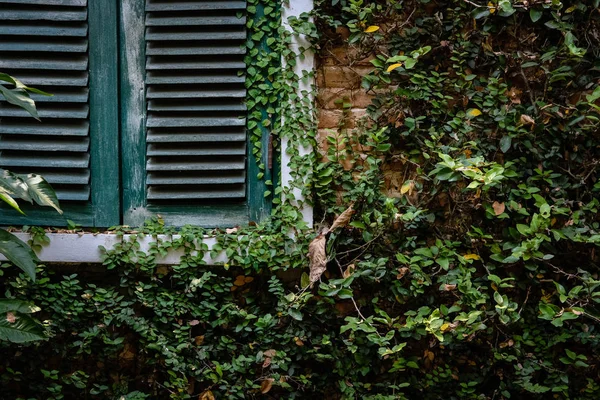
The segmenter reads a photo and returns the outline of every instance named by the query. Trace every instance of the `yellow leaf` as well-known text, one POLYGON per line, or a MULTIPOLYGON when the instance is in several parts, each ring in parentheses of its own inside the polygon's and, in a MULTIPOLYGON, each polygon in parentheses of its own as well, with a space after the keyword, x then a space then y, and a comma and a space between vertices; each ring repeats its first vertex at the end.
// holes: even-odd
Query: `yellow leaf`
POLYGON ((390 72, 402 66, 402 63, 395 63, 397 64, 393 64, 388 67, 386 71, 389 73, 390 72))
POLYGON ((446 322, 447 323, 442 324, 442 326, 440 328, 441 331, 444 332, 449 329, 450 325, 450 324, 446 322))
POLYGON ((467 110, 467 114, 466 112, 467 117, 472 118, 476 117, 482 114, 481 110, 474 108, 467 110))
POLYGON ((463 255, 464 259, 469 260, 479 260, 481 259, 479 255, 475 254, 467 254, 463 255))
POLYGON ((496 9, 493 3, 492 2, 488 2, 489 13, 490 12, 492 14, 496 12, 496 9))
POLYGON ((364 31, 367 33, 372 33, 377 31, 381 28, 378 26, 370 26, 364 31))
POLYGON ((414 185, 413 181, 409 180, 407 180, 402 186, 399 193, 404 194, 412 192, 414 185))

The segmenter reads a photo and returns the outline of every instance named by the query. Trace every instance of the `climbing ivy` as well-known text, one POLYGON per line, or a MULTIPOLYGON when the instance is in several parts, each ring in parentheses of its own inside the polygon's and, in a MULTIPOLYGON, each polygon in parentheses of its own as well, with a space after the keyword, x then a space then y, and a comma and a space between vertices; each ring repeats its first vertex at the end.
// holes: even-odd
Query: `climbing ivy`
MULTIPOLYGON (((103 266, 39 267, 35 284, 3 266, 6 297, 33 299, 41 307, 52 345, 0 346, 0 383, 7 398, 200 398, 251 398, 480 399, 549 398, 598 399, 600 392, 598 381, 600 309, 598 192, 600 92, 600 18, 597 1, 418 1, 318 0, 313 14, 286 21, 298 32, 308 37, 319 55, 326 58, 342 47, 347 68, 366 61, 373 67, 362 80, 362 88, 374 98, 363 120, 329 131, 322 160, 317 161, 315 138, 316 127, 309 89, 302 93, 301 80, 313 77, 294 70, 299 53, 282 24, 280 1, 248 1, 249 129, 256 157, 264 161, 264 130, 274 134, 276 150, 290 152, 292 182, 273 183, 276 204, 270 220, 258 225, 210 231, 188 226, 178 230, 165 226, 158 216, 136 232, 115 228, 121 243, 105 251, 103 266), (317 227, 309 229, 302 221, 300 195, 315 206, 317 227), (179 264, 168 268, 156 261, 173 250, 183 255, 179 264), (152 237, 150 251, 141 251, 141 241, 152 237), (208 235, 216 241, 211 247, 203 238, 208 235), (228 261, 210 265, 220 255, 228 261)), ((352 99, 339 98, 343 116, 351 118, 352 99)))

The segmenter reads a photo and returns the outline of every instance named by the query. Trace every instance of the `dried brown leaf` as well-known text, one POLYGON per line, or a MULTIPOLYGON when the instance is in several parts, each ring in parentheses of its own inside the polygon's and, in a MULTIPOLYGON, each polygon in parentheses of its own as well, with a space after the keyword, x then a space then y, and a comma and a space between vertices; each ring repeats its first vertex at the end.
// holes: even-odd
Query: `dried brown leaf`
POLYGON ((274 357, 277 353, 278 352, 274 349, 270 349, 262 353, 267 357, 274 357))
POLYGON ((11 312, 7 312, 6 317, 7 322, 13 324, 11 323, 15 323, 16 319, 15 314, 11 312))
POLYGON ((309 245, 309 250, 310 272, 309 276, 311 284, 319 280, 321 276, 326 269, 327 262, 326 247, 326 236, 322 234, 313 239, 313 240, 309 245))
POLYGON ((329 230, 330 232, 333 231, 338 228, 343 227, 344 227, 349 223, 352 216, 355 212, 353 208, 353 204, 351 204, 343 213, 338 216, 329 230))
POLYGON ((451 291, 455 289, 456 289, 457 285, 455 284, 444 284, 443 286, 443 290, 446 291, 451 291))
POLYGON ((504 203, 500 203, 496 201, 492 204, 493 209, 496 216, 501 215, 505 210, 505 205, 504 203))
POLYGON ((203 344, 205 337, 204 335, 200 335, 195 337, 195 343, 197 346, 201 346, 203 344))
POLYGON ((520 117, 520 123, 523 125, 535 125, 535 122, 533 118, 527 115, 523 114, 520 117))
POLYGON ((343 277, 346 278, 350 277, 354 272, 355 270, 355 266, 354 264, 350 264, 343 273, 343 277))
POLYGON ((210 390, 208 390, 204 392, 198 397, 198 400, 215 400, 215 398, 213 394, 210 390))
POLYGON ((269 378, 264 380, 263 380, 261 384, 261 393, 264 394, 268 393, 271 390, 274 380, 273 378, 269 378))

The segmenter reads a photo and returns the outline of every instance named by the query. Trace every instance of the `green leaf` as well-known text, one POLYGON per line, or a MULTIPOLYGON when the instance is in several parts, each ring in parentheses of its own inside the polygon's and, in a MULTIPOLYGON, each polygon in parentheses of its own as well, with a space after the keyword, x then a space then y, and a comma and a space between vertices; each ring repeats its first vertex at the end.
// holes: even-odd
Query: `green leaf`
POLYGON ((500 146, 500 150, 504 153, 505 153, 510 149, 512 142, 512 138, 508 135, 506 135, 502 137, 499 144, 500 146))
POLYGON ((310 279, 309 275, 305 272, 301 275, 301 288, 303 289, 309 286, 310 284, 310 279))
POLYGON ((10 311, 23 313, 28 314, 40 311, 40 308, 36 306, 31 303, 19 300, 11 299, 0 299, 0 313, 4 313, 10 311))
POLYGON ((302 313, 297 309, 293 308, 289 308, 291 309, 288 309, 288 313, 291 317, 295 319, 295 320, 302 321, 303 317, 302 313))
POLYGON ((15 343, 19 343, 43 340, 47 338, 44 332, 44 328, 35 320, 28 315, 16 312, 13 312, 0 315, 0 340, 9 341, 15 343), (14 318, 13 322, 10 321, 14 318))
POLYGON ((63 213, 59 206, 59 202, 55 192, 47 181, 42 176, 34 174, 30 174, 26 175, 19 175, 26 182, 28 193, 37 204, 44 206, 49 206, 55 209, 59 214, 63 213))
POLYGON ((531 8, 533 9, 530 9, 530 17, 532 21, 532 22, 536 22, 541 18, 543 13, 542 10, 535 9, 531 8))
POLYGON ((9 261, 22 270, 35 282, 35 270, 38 260, 36 255, 26 243, 22 241, 14 235, 0 228, 0 251, 9 261))
POLYGON ((7 102, 20 107, 26 111, 33 117, 39 121, 39 118, 36 107, 34 102, 24 90, 20 89, 9 89, 0 84, 0 93, 3 95, 7 102))
POLYGON ((9 205, 20 213, 24 215, 24 213, 20 208, 18 204, 10 195, 7 191, 2 188, 0 188, 0 199, 9 205))

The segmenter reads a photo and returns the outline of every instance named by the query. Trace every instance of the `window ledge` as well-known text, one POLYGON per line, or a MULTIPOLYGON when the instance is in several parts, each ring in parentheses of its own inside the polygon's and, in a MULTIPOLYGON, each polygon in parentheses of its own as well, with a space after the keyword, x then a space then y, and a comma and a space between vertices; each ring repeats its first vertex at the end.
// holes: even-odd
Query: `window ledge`
MULTIPOLYGON (((42 263, 78 264, 85 263, 97 264, 102 262, 102 252, 98 246, 102 246, 107 249, 112 249, 114 245, 135 235, 126 234, 121 237, 115 234, 69 233, 46 233, 51 243, 37 252, 38 257, 42 263)), ((157 265, 176 265, 180 263, 181 256, 185 253, 181 250, 170 250, 166 257, 157 257, 157 265)), ((208 264, 224 263, 228 260, 223 252, 215 258, 210 258, 210 252, 205 252, 204 261, 208 264)), ((155 241, 155 237, 148 235, 142 238, 137 238, 141 251, 148 251, 151 243, 155 241)), ((210 248, 216 243, 216 239, 212 237, 206 237, 203 241, 210 248)), ((180 235, 157 235, 156 237, 167 241, 175 239, 180 235)), ((26 233, 14 233, 17 237, 26 242, 30 239, 30 235, 26 233)), ((7 260, 4 256, 0 255, 0 260, 7 260)))

